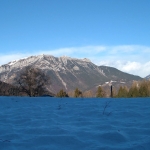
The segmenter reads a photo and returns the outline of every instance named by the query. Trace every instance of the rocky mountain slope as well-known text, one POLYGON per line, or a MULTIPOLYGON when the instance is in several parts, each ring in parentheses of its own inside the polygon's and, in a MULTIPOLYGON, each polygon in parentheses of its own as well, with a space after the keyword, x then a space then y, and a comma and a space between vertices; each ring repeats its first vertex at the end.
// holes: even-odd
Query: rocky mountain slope
POLYGON ((100 85, 107 84, 111 82, 116 82, 120 84, 122 83, 126 83, 130 82, 134 80, 141 80, 142 78, 122 72, 114 68, 110 67, 102 66, 98 66, 94 64, 89 60, 85 58, 86 59, 79 59, 67 57, 66 56, 62 57, 56 57, 49 55, 40 55, 38 56, 33 56, 23 59, 21 59, 17 61, 10 62, 7 64, 0 66, 0 80, 9 83, 13 84, 15 80, 13 80, 24 67, 31 65, 38 68, 42 69, 46 74, 50 75, 51 79, 51 83, 48 87, 48 88, 51 92, 56 93, 61 89, 68 91, 74 90, 77 87, 83 91, 92 89, 100 85))
POLYGON ((18 96, 19 94, 17 87, 14 86, 7 83, 5 83, 1 81, 0 82, 0 96, 4 96, 13 95, 18 96))

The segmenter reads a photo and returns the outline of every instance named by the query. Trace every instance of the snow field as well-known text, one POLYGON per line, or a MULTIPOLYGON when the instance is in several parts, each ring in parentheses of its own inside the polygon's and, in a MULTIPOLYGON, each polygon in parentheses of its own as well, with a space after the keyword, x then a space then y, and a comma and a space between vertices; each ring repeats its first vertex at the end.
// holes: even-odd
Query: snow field
POLYGON ((78 149, 93 150, 148 150, 150 149, 150 98, 122 99, 112 99, 106 98, 102 99, 96 98, 60 98, 38 97, 33 98, 25 97, 0 97, 0 150, 27 150, 25 149, 34 150, 57 150, 61 149, 66 150, 74 150, 78 149))

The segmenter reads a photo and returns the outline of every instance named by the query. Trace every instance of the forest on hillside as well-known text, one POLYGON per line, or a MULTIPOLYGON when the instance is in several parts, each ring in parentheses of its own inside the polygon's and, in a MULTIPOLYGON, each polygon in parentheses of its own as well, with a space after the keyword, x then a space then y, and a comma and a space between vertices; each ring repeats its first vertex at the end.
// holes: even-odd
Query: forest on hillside
POLYGON ((101 86, 98 87, 96 92, 94 94, 91 90, 83 92, 81 91, 77 88, 73 91, 68 93, 67 94, 64 90, 60 90, 57 94, 56 96, 59 97, 77 97, 75 98, 80 97, 95 97, 100 98, 100 97, 102 98, 107 97, 120 98, 124 98, 141 97, 150 97, 150 81, 146 80, 142 80, 144 81, 134 81, 131 87, 129 88, 126 86, 120 86, 120 87, 117 91, 114 86, 113 88, 112 86, 112 95, 111 92, 111 88, 110 86, 110 90, 108 95, 108 91, 107 91, 101 86))

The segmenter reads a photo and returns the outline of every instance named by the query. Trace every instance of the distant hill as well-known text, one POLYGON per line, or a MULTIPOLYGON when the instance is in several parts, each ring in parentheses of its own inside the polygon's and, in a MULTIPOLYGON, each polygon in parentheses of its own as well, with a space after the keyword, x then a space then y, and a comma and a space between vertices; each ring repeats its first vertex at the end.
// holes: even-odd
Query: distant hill
POLYGON ((14 82, 14 78, 19 74, 17 73, 21 72, 24 67, 31 65, 34 67, 39 68, 51 77, 51 83, 47 88, 53 93, 57 93, 60 89, 64 89, 68 92, 74 90, 77 86, 80 90, 84 91, 93 89, 100 85, 104 85, 109 83, 111 82, 115 82, 118 84, 128 84, 128 83, 133 81, 134 80, 139 80, 143 79, 141 77, 128 74, 111 67, 103 66, 98 66, 94 64, 89 60, 85 58, 86 59, 79 59, 67 57, 66 56, 62 57, 56 57, 49 55, 41 55, 37 56, 32 56, 25 59, 21 59, 17 61, 10 62, 7 64, 0 66, 0 80, 9 83, 13 84, 14 82))
POLYGON ((149 75, 144 78, 149 80, 150 79, 150 75, 149 75))

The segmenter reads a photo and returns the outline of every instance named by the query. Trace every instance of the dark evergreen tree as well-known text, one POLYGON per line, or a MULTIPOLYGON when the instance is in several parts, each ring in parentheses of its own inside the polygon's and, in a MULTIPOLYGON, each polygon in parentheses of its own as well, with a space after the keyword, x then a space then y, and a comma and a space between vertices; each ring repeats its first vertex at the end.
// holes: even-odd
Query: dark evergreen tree
POLYGON ((63 89, 59 91, 56 96, 59 97, 69 97, 67 93, 64 91, 63 90, 63 89))
POLYGON ((135 86, 130 88, 128 93, 128 97, 139 97, 139 91, 137 87, 138 86, 135 86))
POLYGON ((139 96, 142 97, 149 97, 150 95, 149 94, 148 85, 145 81, 141 83, 139 90, 139 96))
POLYGON ((117 97, 127 97, 128 96, 128 92, 126 87, 123 87, 121 86, 118 91, 117 97))
POLYGON ((97 90, 96 97, 104 97, 104 92, 101 86, 99 86, 97 90))
POLYGON ((74 92, 74 97, 78 98, 76 97, 82 97, 82 93, 77 87, 74 92))

